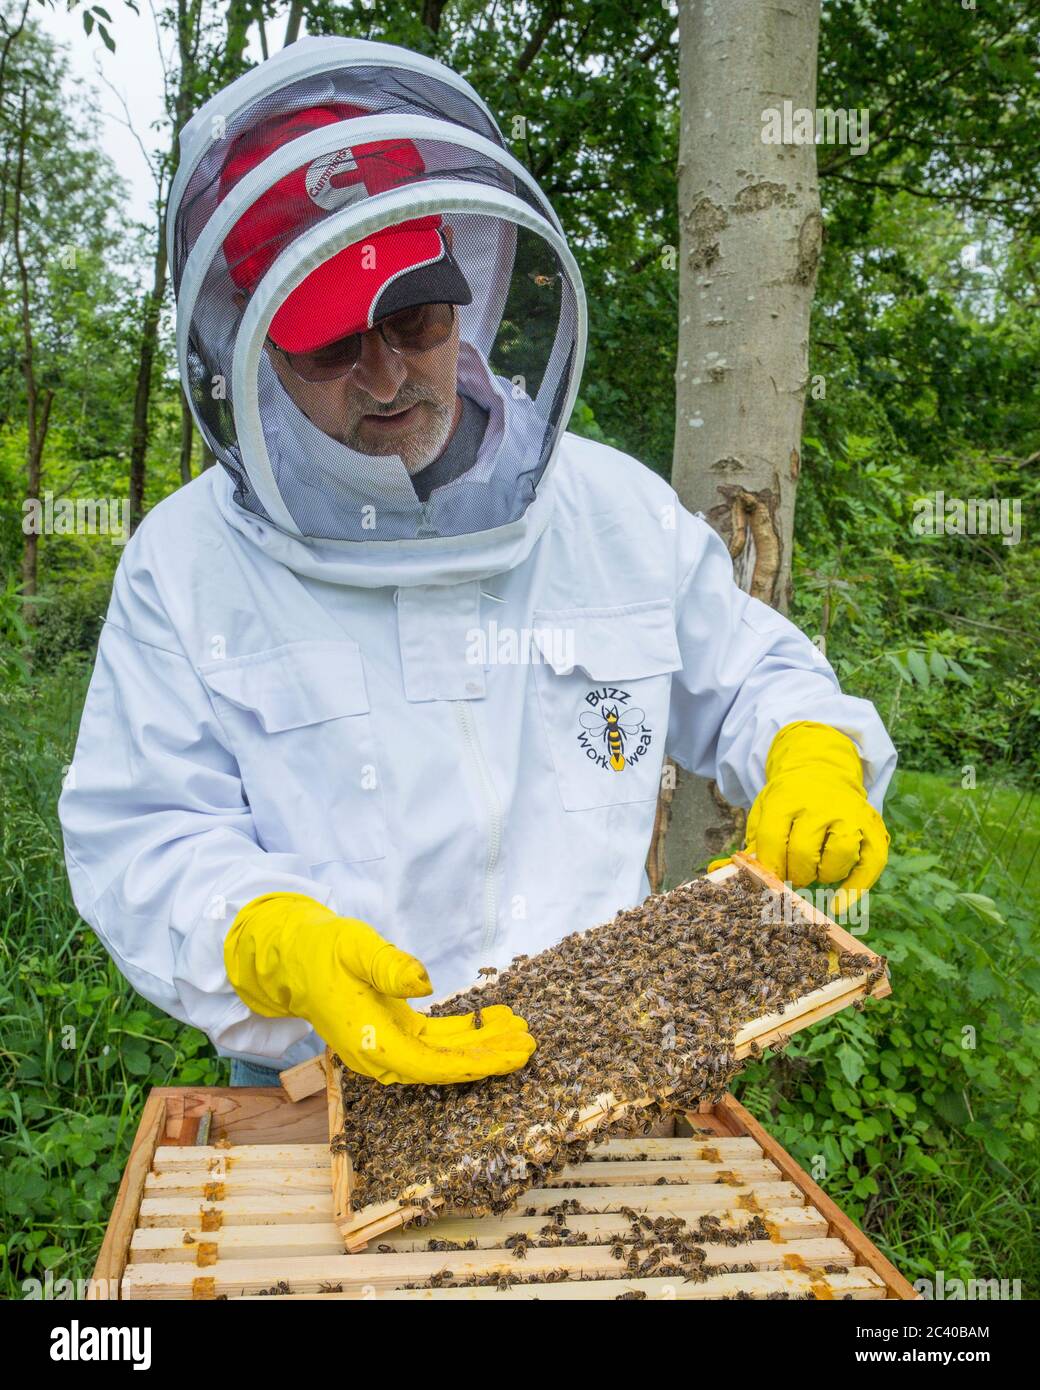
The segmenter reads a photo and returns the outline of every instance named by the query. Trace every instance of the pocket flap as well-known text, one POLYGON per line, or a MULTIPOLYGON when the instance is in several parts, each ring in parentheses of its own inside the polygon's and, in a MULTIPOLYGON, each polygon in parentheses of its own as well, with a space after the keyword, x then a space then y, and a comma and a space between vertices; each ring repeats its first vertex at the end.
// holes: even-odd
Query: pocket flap
POLYGON ((565 675, 578 666, 593 680, 631 680, 680 670, 683 664, 677 641, 671 600, 663 599, 611 608, 556 610, 538 610, 533 615, 532 641, 543 659, 557 674, 565 675))
POLYGON ((357 644, 349 641, 313 641, 293 643, 247 656, 211 663, 199 668, 199 674, 212 691, 235 706, 255 712, 265 732, 275 733, 344 716, 366 713, 369 709, 361 654, 357 644))

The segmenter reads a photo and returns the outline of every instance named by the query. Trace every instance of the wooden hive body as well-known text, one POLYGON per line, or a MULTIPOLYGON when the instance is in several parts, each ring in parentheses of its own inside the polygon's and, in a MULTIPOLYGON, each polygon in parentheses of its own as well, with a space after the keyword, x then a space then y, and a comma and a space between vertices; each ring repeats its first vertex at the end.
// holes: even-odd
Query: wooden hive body
POLYGON ((586 1164, 562 1172, 551 1186, 526 1193, 517 1212, 494 1218, 461 1215, 387 1235, 363 1255, 345 1252, 334 1209, 324 1096, 293 1104, 279 1088, 162 1088, 150 1094, 97 1264, 95 1297, 138 1299, 202 1299, 258 1297, 353 1299, 372 1297, 403 1299, 613 1299, 625 1294, 663 1299, 764 1298, 780 1294, 824 1300, 914 1298, 909 1283, 732 1096, 697 1113, 675 1117, 673 1134, 606 1142, 586 1164), (629 1272, 610 1247, 631 1230, 623 1207, 648 1216, 675 1215, 694 1225, 707 1213, 729 1230, 760 1216, 769 1237, 737 1245, 707 1244, 704 1282, 629 1272), (586 1244, 529 1248, 522 1260, 504 1241, 522 1232, 533 1238, 553 1219, 547 1208, 577 1200, 583 1211, 566 1217, 569 1230, 584 1233, 586 1244), (404 1288, 448 1271, 456 1281, 481 1277, 495 1282, 473 1287, 404 1288), (475 1242, 477 1248, 447 1251, 426 1249, 429 1240, 475 1242), (524 1282, 563 1269, 560 1283, 524 1282), (719 1266, 752 1265, 752 1270, 712 1273, 719 1266))

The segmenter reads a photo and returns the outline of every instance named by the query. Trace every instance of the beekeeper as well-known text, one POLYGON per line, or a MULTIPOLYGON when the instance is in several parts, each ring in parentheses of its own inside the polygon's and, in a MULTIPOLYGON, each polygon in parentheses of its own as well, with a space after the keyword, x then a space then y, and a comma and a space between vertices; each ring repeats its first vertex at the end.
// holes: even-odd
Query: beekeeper
POLYGON ((748 843, 781 878, 868 887, 884 867, 888 838, 879 812, 896 754, 872 704, 843 695, 826 659, 789 621, 736 587, 726 545, 657 475, 619 451, 565 432, 582 371, 587 319, 580 275, 555 213, 473 89, 445 66, 400 48, 349 39, 315 38, 296 43, 222 90, 185 126, 167 220, 182 379, 198 429, 219 463, 155 507, 123 553, 60 811, 75 902, 128 979, 150 1001, 209 1035, 238 1082, 263 1081, 330 1044, 352 1068, 385 1082, 447 1082, 506 1072, 525 1064, 536 1042, 508 1008, 430 1021, 406 1001, 470 986, 480 968, 539 951, 644 899, 645 867, 665 753, 751 811, 748 843))

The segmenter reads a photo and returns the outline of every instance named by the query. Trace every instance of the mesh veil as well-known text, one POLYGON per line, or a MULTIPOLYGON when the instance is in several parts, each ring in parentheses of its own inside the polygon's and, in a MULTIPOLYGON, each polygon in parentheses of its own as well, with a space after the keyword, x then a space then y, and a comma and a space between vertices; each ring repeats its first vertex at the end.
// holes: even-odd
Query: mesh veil
MULTIPOLYGON (((459 77, 427 59, 402 67, 401 50, 356 40, 312 39, 292 46, 215 97, 182 133, 182 163, 171 199, 169 242, 178 306, 178 347, 183 384, 200 432, 233 481, 237 504, 290 534, 334 543, 460 536, 504 526, 522 516, 534 499, 572 406, 584 348, 584 303, 580 277, 548 201, 507 150, 487 109, 459 77), (365 435, 364 407, 372 401, 357 374, 314 391, 301 388, 273 347, 270 331, 276 313, 317 268, 352 246, 379 258, 387 236, 417 225, 420 218, 440 227, 471 297, 457 306, 454 338, 431 353, 401 358, 401 400, 419 399, 420 428, 400 446, 365 435), (428 491, 412 484, 436 450, 457 395, 469 401, 468 450, 446 481, 428 491), (330 197, 311 193, 329 170, 350 169, 347 191, 330 197), (304 216, 282 216, 280 189, 306 185, 304 216)), ((338 305, 333 293, 313 310, 314 330, 320 337, 327 305, 331 340, 338 305)), ((390 304, 395 277, 388 278, 383 301, 390 304)))

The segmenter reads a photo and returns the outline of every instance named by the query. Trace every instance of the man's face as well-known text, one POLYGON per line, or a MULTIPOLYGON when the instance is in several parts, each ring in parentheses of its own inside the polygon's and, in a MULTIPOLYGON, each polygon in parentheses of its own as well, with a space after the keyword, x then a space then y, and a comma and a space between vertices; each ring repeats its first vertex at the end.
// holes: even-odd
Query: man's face
POLYGON ((459 327, 457 314, 450 337, 442 345, 421 353, 395 353, 376 328, 363 334, 360 356, 349 374, 330 381, 310 382, 298 376, 281 353, 268 344, 267 350, 275 371, 291 399, 318 429, 362 454, 373 456, 399 455, 411 475, 438 457, 448 440, 456 417, 459 327))

